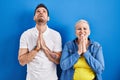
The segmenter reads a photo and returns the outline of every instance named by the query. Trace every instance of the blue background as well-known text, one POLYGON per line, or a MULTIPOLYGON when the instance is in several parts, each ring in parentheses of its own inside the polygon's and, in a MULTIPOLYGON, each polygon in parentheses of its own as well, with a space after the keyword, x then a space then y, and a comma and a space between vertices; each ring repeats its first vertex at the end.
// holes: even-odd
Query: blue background
MULTIPOLYGON (((35 7, 41 2, 45 4, 48 8, 50 13, 50 20, 48 23, 49 27, 53 28, 61 33, 63 45, 67 41, 71 40, 75 38, 74 31, 75 33, 74 28, 75 22, 79 20, 80 19, 85 19, 89 22, 91 30, 91 35, 90 37, 96 41, 98 41, 103 47, 104 56, 105 62, 105 70, 102 75, 103 75, 103 80, 120 80, 120 52, 119 48, 120 42, 120 36, 119 32, 120 26, 120 7, 119 5, 120 1, 118 0, 0 0, 0 80, 25 80, 26 72, 26 66, 23 67, 19 65, 17 57, 18 56, 19 42, 20 36, 22 32, 29 28, 33 27, 35 24, 34 20, 33 22, 34 11, 35 7)), ((60 75, 60 70, 58 66, 58 75, 60 75)))

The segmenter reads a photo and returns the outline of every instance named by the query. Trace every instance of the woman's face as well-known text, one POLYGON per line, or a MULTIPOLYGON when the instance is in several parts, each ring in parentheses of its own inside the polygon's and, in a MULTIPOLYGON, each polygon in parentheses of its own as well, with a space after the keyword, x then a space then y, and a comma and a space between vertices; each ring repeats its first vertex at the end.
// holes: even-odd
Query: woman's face
POLYGON ((88 38, 89 34, 90 36, 90 32, 89 25, 85 22, 78 22, 76 25, 76 36, 79 38, 77 39, 88 38))

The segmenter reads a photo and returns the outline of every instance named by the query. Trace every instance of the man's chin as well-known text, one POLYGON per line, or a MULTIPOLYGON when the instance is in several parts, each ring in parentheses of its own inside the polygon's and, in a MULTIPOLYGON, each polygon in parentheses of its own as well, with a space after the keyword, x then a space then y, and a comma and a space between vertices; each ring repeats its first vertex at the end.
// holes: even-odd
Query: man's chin
POLYGON ((37 20, 38 23, 44 22, 44 20, 42 19, 37 20))

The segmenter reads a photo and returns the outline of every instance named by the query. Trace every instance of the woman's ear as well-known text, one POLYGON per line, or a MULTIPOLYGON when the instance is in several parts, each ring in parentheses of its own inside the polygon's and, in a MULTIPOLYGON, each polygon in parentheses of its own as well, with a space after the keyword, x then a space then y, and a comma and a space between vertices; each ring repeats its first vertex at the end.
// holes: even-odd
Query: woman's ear
POLYGON ((89 37, 91 32, 89 29, 89 37))

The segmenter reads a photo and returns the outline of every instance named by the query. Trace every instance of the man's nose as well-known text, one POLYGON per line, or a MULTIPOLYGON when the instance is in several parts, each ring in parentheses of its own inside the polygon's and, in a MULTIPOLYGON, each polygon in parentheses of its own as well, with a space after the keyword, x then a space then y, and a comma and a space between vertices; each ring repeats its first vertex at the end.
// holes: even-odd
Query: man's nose
POLYGON ((39 14, 42 14, 43 12, 44 11, 39 11, 39 14))

